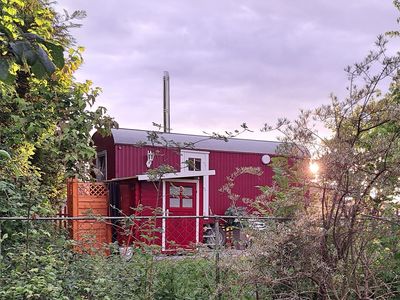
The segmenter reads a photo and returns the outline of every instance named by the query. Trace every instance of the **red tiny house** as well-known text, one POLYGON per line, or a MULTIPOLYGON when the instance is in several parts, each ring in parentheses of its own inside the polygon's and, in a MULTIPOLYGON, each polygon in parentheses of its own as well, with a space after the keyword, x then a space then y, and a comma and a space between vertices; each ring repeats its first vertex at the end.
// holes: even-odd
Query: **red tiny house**
MULTIPOLYGON (((258 168, 262 171, 262 175, 258 176, 246 174, 240 175, 235 182, 234 192, 249 198, 254 198, 260 193, 256 186, 272 184, 272 169, 269 165, 262 161, 262 157, 275 155, 278 142, 273 142, 237 139, 230 139, 226 142, 222 140, 208 139, 204 136, 164 133, 157 133, 159 139, 149 139, 154 133, 150 135, 147 131, 126 129, 113 129, 111 137, 102 137, 96 133, 93 138, 98 154, 102 156, 103 160, 97 159, 97 164, 101 172, 106 175, 101 178, 110 184, 115 185, 118 190, 110 194, 110 204, 117 205, 120 212, 125 215, 135 214, 139 205, 148 208, 140 211, 140 215, 149 215, 154 209, 158 209, 163 216, 169 216, 168 220, 162 218, 155 224, 163 229, 157 234, 156 243, 162 246, 163 250, 171 250, 178 246, 185 248, 202 241, 203 223, 199 218, 190 220, 187 216, 198 216, 223 215, 231 204, 228 196, 220 191, 226 180, 238 167, 253 167, 258 168), (153 170, 164 165, 171 166, 175 170, 163 175, 159 181, 149 177, 148 170, 153 170)), ((132 241, 119 234, 117 239, 120 244, 128 244, 132 241)), ((237 205, 246 205, 239 201, 237 205)))

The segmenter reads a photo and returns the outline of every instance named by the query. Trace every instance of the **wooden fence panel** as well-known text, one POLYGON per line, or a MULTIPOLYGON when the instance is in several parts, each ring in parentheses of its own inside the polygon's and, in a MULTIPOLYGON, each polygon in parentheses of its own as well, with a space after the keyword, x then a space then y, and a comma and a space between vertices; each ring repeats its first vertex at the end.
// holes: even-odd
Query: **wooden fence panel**
POLYGON ((111 227, 106 221, 102 221, 100 217, 108 216, 109 209, 108 196, 108 190, 106 184, 97 182, 81 182, 76 179, 72 179, 68 181, 67 192, 68 196, 67 205, 67 209, 69 217, 76 217, 89 216, 98 217, 100 220, 74 220, 70 222, 70 237, 74 240, 86 250, 90 249, 99 249, 105 245, 111 243, 111 227))

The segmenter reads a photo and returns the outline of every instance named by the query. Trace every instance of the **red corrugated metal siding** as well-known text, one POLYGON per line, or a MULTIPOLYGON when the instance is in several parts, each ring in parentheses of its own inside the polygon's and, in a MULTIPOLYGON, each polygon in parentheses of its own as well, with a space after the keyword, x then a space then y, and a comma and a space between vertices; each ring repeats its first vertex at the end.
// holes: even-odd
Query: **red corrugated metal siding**
POLYGON ((114 141, 112 136, 110 136, 102 137, 97 131, 93 136, 92 138, 96 147, 96 151, 99 152, 105 150, 107 151, 107 179, 110 179, 115 178, 115 154, 114 141))
POLYGON ((115 151, 116 153, 115 158, 116 172, 115 177, 120 178, 134 176, 144 174, 147 170, 146 164, 147 158, 147 152, 150 150, 156 153, 154 160, 152 164, 151 168, 155 168, 163 164, 167 164, 174 167, 178 172, 180 169, 180 154, 176 150, 157 147, 146 146, 142 147, 136 147, 132 145, 115 145, 115 151))
MULTIPOLYGON (((234 188, 234 192, 248 198, 253 198, 260 194, 256 186, 272 184, 272 168, 261 163, 262 154, 215 151, 210 151, 209 162, 209 168, 216 171, 216 175, 208 177, 210 184, 209 189, 210 209, 213 214, 224 214, 226 210, 230 205, 230 201, 226 194, 218 191, 226 181, 226 177, 230 175, 235 171, 237 167, 260 167, 263 172, 263 176, 247 175, 242 175, 238 178, 234 188)), ((180 154, 175 150, 148 146, 140 147, 136 147, 132 145, 115 145, 116 178, 128 177, 143 174, 147 171, 146 163, 148 150, 157 151, 152 166, 154 168, 162 164, 168 164, 180 171, 180 154)), ((142 184, 141 200, 143 205, 154 207, 156 202, 155 190, 151 183, 146 184, 142 184)), ((244 205, 239 202, 238 205, 244 205)), ((161 201, 158 205, 161 206, 161 201)))
POLYGON ((129 216, 135 213, 135 201, 134 197, 135 193, 134 183, 132 182, 129 182, 125 183, 121 183, 120 186, 120 198, 121 196, 120 203, 120 207, 121 213, 125 216, 129 216))
MULTIPOLYGON (((236 180, 233 192, 242 196, 243 197, 253 198, 260 194, 260 192, 256 186, 267 185, 271 185, 273 173, 271 167, 263 164, 262 165, 261 158, 263 154, 242 153, 211 151, 209 158, 210 170, 216 170, 216 176, 209 176, 210 204, 210 209, 213 214, 224 214, 226 210, 230 205, 230 201, 225 193, 220 192, 219 190, 226 182, 226 177, 230 175, 235 171, 237 167, 259 167, 263 172, 262 176, 250 175, 247 174, 241 175, 236 180)), ((245 205, 240 202, 236 205, 245 205)))
MULTIPOLYGON (((158 207, 162 207, 162 185, 155 187, 153 183, 149 182, 141 182, 141 186, 140 191, 141 204, 146 208, 140 214, 146 216, 153 215, 154 208, 158 207), (157 201, 157 188, 160 188, 159 194, 159 198, 157 201)), ((154 243, 161 246, 161 231, 162 223, 161 219, 157 219, 155 228, 149 233, 147 235, 151 234, 155 238, 154 243)), ((146 225, 147 221, 143 220, 140 221, 142 229, 149 229, 146 225)))
MULTIPOLYGON (((158 207, 162 207, 162 185, 160 185, 159 195, 159 199, 157 201, 157 190, 158 186, 156 182, 156 187, 152 182, 148 182, 144 181, 142 182, 141 183, 141 204, 146 207, 150 207, 154 208, 158 206, 158 207)), ((145 212, 147 213, 143 213, 143 215, 149 215, 150 211, 145 212)))

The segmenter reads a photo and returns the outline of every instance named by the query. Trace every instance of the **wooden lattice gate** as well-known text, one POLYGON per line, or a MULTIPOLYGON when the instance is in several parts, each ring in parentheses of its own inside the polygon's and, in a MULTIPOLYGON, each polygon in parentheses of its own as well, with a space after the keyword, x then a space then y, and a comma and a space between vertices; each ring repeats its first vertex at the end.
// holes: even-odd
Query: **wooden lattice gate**
POLYGON ((69 222, 70 234, 72 239, 77 242, 77 249, 100 249, 111 242, 111 226, 105 221, 100 218, 108 215, 109 211, 108 194, 108 190, 106 184, 102 183, 86 182, 81 182, 76 179, 72 179, 68 181, 67 190, 68 197, 67 204, 67 209, 69 217, 92 217, 97 219, 85 220, 73 220, 69 222))

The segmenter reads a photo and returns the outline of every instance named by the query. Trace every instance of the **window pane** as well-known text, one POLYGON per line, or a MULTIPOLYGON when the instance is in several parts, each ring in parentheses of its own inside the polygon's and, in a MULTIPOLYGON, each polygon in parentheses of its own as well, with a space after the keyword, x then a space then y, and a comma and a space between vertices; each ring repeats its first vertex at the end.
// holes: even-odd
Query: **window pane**
POLYGON ((176 207, 174 208, 180 207, 180 199, 178 198, 170 198, 170 205, 168 206, 172 207, 176 207))
POLYGON ((193 192, 193 188, 191 187, 184 187, 183 190, 182 195, 185 197, 192 197, 193 192))
POLYGON ((192 208, 193 207, 192 204, 192 199, 190 198, 183 198, 182 201, 182 207, 188 208, 192 208))
POLYGON ((201 171, 201 159, 195 159, 195 170, 197 171, 201 171))
POLYGON ((170 196, 173 197, 178 197, 180 194, 180 187, 174 186, 171 185, 170 188, 170 196))
POLYGON ((191 171, 200 171, 201 169, 201 159, 199 158, 189 158, 187 161, 188 166, 188 170, 191 171))
POLYGON ((195 163, 194 158, 190 158, 187 160, 188 170, 190 171, 194 171, 195 169, 195 163))
POLYGON ((103 180, 107 179, 107 170, 106 157, 106 153, 107 152, 103 151, 99 153, 97 153, 96 166, 99 172, 96 175, 96 179, 99 180, 103 180))

